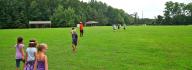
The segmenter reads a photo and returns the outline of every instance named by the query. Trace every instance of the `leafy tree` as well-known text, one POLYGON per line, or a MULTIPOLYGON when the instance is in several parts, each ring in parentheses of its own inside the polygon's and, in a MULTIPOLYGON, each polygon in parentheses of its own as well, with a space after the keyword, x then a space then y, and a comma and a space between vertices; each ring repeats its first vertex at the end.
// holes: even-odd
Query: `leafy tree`
POLYGON ((0 28, 23 28, 28 27, 28 22, 31 21, 46 21, 50 20, 53 22, 52 26, 54 27, 73 26, 81 21, 84 22, 93 20, 99 22, 99 25, 103 25, 122 24, 131 22, 128 20, 134 18, 122 10, 111 7, 104 3, 99 1, 93 0, 87 3, 88 2, 84 2, 77 0, 0 0, 0 28))
POLYGON ((192 3, 188 3, 190 4, 186 5, 185 9, 186 13, 186 21, 187 19, 186 23, 191 23, 192 25, 192 3))
POLYGON ((75 13, 74 9, 69 7, 69 8, 64 10, 64 16, 63 14, 64 18, 65 22, 66 20, 67 26, 75 26, 75 22, 74 24, 75 19, 73 19, 77 17, 77 15, 75 15, 75 13))
POLYGON ((156 24, 163 24, 163 16, 159 15, 158 15, 156 20, 156 24))
POLYGON ((169 1, 170 2, 166 2, 165 7, 166 5, 164 13, 165 19, 164 18, 165 22, 163 23, 170 24, 182 25, 185 24, 190 23, 190 20, 188 20, 188 15, 190 15, 186 13, 190 12, 190 10, 186 8, 188 8, 188 5, 190 5, 190 3, 187 5, 183 3, 181 3, 169 1))
POLYGON ((66 10, 62 7, 64 6, 59 5, 56 10, 52 17, 51 18, 52 21, 54 26, 57 27, 61 27, 65 25, 63 24, 67 21, 64 20, 65 16, 64 17, 65 12, 62 11, 66 10))

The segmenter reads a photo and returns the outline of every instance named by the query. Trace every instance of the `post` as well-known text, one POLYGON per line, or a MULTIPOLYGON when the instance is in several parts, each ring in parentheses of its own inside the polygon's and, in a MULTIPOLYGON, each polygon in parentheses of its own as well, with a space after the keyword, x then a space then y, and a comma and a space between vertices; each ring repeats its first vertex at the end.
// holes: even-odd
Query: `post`
POLYGON ((28 28, 32 27, 30 26, 30 22, 29 20, 28 27, 28 28))

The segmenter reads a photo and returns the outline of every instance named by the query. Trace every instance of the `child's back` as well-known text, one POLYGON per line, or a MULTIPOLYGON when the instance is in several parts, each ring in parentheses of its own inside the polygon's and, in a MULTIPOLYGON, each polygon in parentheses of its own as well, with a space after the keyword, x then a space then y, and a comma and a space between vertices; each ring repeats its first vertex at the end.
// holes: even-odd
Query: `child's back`
POLYGON ((26 64, 25 69, 26 70, 34 70, 35 65, 34 67, 35 63, 36 57, 37 54, 36 43, 35 41, 30 41, 29 46, 26 50, 26 57, 27 55, 26 60, 27 60, 25 66, 26 64))
POLYGON ((15 45, 16 51, 16 55, 15 53, 16 57, 16 70, 19 70, 20 66, 20 62, 23 61, 24 63, 24 52, 23 47, 24 49, 23 38, 22 37, 18 37, 17 40, 17 44, 15 45))
POLYGON ((16 44, 16 59, 22 59, 22 54, 21 50, 24 46, 24 44, 16 44))
POLYGON ((37 49, 34 47, 28 47, 26 50, 28 57, 27 56, 27 61, 31 61, 35 60, 35 52, 37 52, 37 49))
POLYGON ((40 70, 45 70, 45 57, 47 56, 43 55, 39 55, 37 59, 37 69, 40 70))
POLYGON ((38 48, 37 61, 36 59, 37 63, 36 61, 37 65, 37 70, 48 70, 48 64, 47 57, 45 53, 46 51, 48 46, 47 45, 42 43, 42 44, 39 45, 38 48))

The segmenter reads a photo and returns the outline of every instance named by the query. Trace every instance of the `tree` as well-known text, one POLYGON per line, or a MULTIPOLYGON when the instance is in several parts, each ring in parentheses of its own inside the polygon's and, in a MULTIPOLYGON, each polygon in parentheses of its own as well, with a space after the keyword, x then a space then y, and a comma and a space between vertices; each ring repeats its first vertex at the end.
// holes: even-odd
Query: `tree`
POLYGON ((66 20, 67 26, 75 26, 75 21, 74 23, 75 19, 73 19, 77 17, 77 15, 75 15, 75 13, 74 9, 69 7, 69 8, 64 10, 64 16, 63 14, 64 18, 65 22, 66 20))
POLYGON ((74 18, 78 17, 75 15, 75 11, 73 10, 74 9, 69 7, 68 9, 64 9, 63 6, 59 5, 57 9, 56 10, 56 11, 51 19, 53 21, 54 25, 58 26, 56 27, 69 26, 74 26, 74 23, 75 19, 74 18))
POLYGON ((56 10, 52 17, 51 16, 51 21, 52 21, 54 26, 56 27, 60 27, 64 26, 65 20, 64 19, 65 17, 64 16, 65 12, 63 12, 64 10, 63 6, 59 5, 56 10))
POLYGON ((191 23, 192 25, 192 20, 191 22, 192 18, 192 3, 188 3, 190 4, 187 4, 185 8, 186 14, 186 18, 187 22, 185 22, 190 24, 191 23))
POLYGON ((156 20, 156 24, 163 24, 163 16, 159 15, 158 15, 156 20))
POLYGON ((165 18, 165 22, 163 23, 172 24, 181 25, 182 23, 182 25, 187 23, 185 22, 191 21, 186 19, 188 18, 185 16, 187 16, 186 12, 188 11, 189 13, 189 10, 186 11, 187 5, 183 3, 181 3, 169 1, 170 2, 166 2, 165 7, 166 5, 164 13, 165 18))
POLYGON ((164 13, 165 19, 165 23, 163 24, 172 24, 171 19, 172 15, 171 14, 173 10, 173 6, 172 8, 173 4, 173 2, 171 1, 167 2, 166 1, 165 7, 166 5, 164 13))
POLYGON ((84 22, 94 20, 92 21, 96 21, 100 22, 97 24, 102 25, 110 25, 118 23, 124 24, 129 22, 129 19, 132 19, 133 17, 123 11, 124 10, 114 8, 104 3, 99 1, 93 0, 87 3, 88 2, 84 2, 77 0, 0 0, 0 28, 23 28, 28 27, 28 22, 31 21, 47 21, 51 20, 53 22, 52 26, 54 27, 73 26, 76 24, 74 23, 79 23, 80 21, 84 22))

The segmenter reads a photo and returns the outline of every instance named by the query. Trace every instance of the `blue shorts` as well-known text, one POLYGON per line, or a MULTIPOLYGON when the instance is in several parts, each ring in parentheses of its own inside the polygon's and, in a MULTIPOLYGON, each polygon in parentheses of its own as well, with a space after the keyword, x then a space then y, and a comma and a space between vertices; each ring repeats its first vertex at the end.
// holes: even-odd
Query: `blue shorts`
POLYGON ((24 64, 25 62, 25 61, 21 59, 16 59, 16 67, 19 68, 20 66, 20 65, 21 60, 24 64))
POLYGON ((77 39, 73 39, 72 44, 76 46, 77 46, 77 39))

